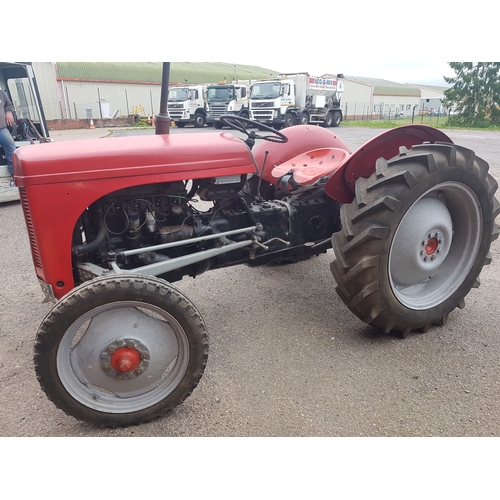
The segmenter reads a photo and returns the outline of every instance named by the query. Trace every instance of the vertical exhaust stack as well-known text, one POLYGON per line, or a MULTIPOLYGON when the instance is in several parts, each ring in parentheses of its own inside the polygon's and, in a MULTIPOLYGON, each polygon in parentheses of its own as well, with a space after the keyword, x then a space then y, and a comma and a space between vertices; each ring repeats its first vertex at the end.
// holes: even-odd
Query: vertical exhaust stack
POLYGON ((162 86, 161 90, 160 111, 156 118, 156 135, 163 134, 169 134, 170 130, 170 118, 168 114, 168 96, 169 84, 170 62, 164 62, 162 72, 162 86))

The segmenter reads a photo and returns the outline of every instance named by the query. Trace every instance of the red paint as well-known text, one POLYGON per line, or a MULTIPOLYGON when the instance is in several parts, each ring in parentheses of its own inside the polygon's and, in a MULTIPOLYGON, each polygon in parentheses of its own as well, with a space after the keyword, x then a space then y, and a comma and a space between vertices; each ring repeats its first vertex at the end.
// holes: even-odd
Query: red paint
POLYGON ((123 347, 116 350, 112 355, 110 361, 112 368, 118 372, 124 373, 133 371, 137 368, 140 363, 141 359, 140 353, 136 349, 132 348, 123 347))

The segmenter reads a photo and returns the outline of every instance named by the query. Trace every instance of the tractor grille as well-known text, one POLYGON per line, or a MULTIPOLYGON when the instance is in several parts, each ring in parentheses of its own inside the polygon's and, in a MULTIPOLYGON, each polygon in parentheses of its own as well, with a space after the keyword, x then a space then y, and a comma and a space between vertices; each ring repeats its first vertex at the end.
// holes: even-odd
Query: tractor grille
POLYGON ((34 263, 36 267, 42 268, 41 260, 36 240, 32 221, 31 217, 25 188, 19 188, 21 201, 26 222, 34 263))

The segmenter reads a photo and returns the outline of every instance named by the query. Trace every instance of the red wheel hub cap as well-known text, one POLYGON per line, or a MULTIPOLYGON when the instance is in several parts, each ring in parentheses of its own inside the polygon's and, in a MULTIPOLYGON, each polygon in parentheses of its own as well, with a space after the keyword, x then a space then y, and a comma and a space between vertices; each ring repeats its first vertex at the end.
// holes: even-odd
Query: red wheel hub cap
POLYGON ((112 368, 115 370, 122 373, 134 371, 137 368, 141 361, 141 355, 136 349, 132 348, 123 347, 116 350, 112 355, 110 360, 112 368))
POLYGON ((432 254, 437 250, 438 246, 438 239, 434 237, 428 240, 426 245, 425 246, 425 251, 427 255, 431 255, 432 254))

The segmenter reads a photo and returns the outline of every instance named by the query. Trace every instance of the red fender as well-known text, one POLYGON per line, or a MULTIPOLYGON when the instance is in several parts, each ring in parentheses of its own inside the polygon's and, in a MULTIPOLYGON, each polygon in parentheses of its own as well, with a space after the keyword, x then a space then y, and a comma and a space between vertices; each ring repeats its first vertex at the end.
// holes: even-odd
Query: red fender
POLYGON ((451 139, 445 134, 439 130, 428 126, 420 125, 407 125, 386 131, 367 142, 346 159, 332 174, 326 183, 325 192, 331 198, 342 203, 350 203, 354 198, 356 180, 361 177, 369 177, 375 170, 376 159, 382 157, 388 160, 399 154, 399 147, 404 146, 408 149, 415 145, 427 142, 433 143, 438 142, 452 143, 451 139))

